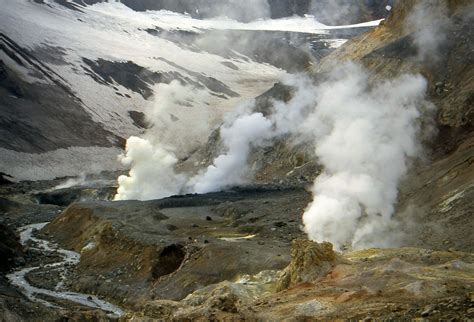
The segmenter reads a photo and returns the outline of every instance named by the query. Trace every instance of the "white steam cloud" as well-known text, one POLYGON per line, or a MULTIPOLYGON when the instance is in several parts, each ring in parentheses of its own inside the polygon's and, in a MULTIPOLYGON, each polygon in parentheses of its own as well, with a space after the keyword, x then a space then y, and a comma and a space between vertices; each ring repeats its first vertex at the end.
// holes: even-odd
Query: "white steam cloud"
POLYGON ((408 170, 409 160, 416 157, 420 152, 421 117, 431 115, 429 111, 433 106, 425 100, 427 81, 421 75, 407 75, 377 84, 370 84, 369 75, 363 68, 352 63, 348 63, 332 72, 327 80, 314 86, 309 78, 302 76, 292 76, 285 82, 296 89, 289 103, 275 102, 273 112, 269 117, 273 125, 272 133, 275 138, 290 134, 293 140, 310 142, 315 148, 314 153, 325 170, 316 180, 312 189, 314 200, 305 211, 303 219, 309 238, 319 241, 331 241, 338 249, 346 243, 355 248, 375 246, 393 246, 400 234, 392 218, 397 200, 399 182, 408 170))
POLYGON ((424 99, 427 83, 423 77, 407 75, 369 87, 368 74, 358 66, 350 64, 335 71, 332 78, 315 89, 316 106, 303 125, 304 131, 313 135, 316 147, 315 153, 325 170, 315 181, 313 189, 314 199, 304 214, 303 219, 306 231, 310 238, 318 241, 329 240, 338 248, 347 243, 356 248, 371 246, 390 246, 391 241, 386 232, 393 224, 391 220, 398 194, 397 186, 400 180, 407 172, 409 158, 416 157, 420 149, 417 139, 420 129, 420 118, 422 110, 431 107, 424 99))
POLYGON ((83 171, 80 175, 74 178, 70 178, 66 180, 66 181, 59 184, 50 189, 50 191, 58 190, 63 189, 69 188, 77 186, 80 186, 86 183, 86 173, 84 172, 83 171))
MULTIPOLYGON (((227 119, 219 130, 223 150, 206 169, 193 176, 176 173, 174 168, 178 161, 174 153, 177 145, 172 141, 183 134, 184 142, 193 141, 192 124, 207 121, 183 122, 183 132, 173 131, 173 124, 167 116, 177 106, 193 105, 206 100, 193 90, 175 83, 163 89, 156 109, 150 112, 152 124, 164 124, 161 128, 169 137, 156 129, 149 131, 145 139, 133 138, 128 139, 126 153, 121 163, 132 166, 129 175, 118 178, 120 186, 116 199, 153 199, 185 192, 207 193, 250 182, 252 173, 248 161, 251 151, 270 144, 274 140, 284 137, 294 141, 307 143, 324 170, 316 179, 312 187, 313 199, 303 215, 304 228, 311 240, 330 241, 340 250, 347 244, 355 248, 394 246, 401 234, 396 223, 392 218, 397 203, 399 183, 407 172, 411 161, 421 154, 422 125, 431 117, 434 106, 425 100, 427 81, 420 75, 403 75, 397 78, 375 83, 369 72, 354 63, 346 63, 331 72, 324 81, 316 84, 305 75, 290 75, 285 83, 295 89, 289 102, 274 102, 272 113, 268 116, 252 111, 253 106, 244 106, 227 119)), ((427 2, 422 2, 409 18, 420 59, 434 58, 444 40, 445 14, 441 6, 428 16, 427 2), (440 29, 433 28, 437 21, 442 21, 440 29)))
POLYGON ((332 0, 326 1, 316 0, 312 0, 310 4, 309 12, 313 15, 318 19, 327 24, 338 24, 342 18, 346 18, 351 16, 355 16, 359 15, 360 10, 358 6, 354 4, 352 0, 346 1, 336 1, 332 0))
POLYGON ((114 200, 127 200, 131 199, 146 200, 162 198, 180 193, 187 180, 186 176, 175 172, 174 167, 178 161, 176 151, 185 154, 199 146, 207 138, 209 119, 205 112, 207 94, 190 86, 184 86, 176 80, 168 84, 160 84, 155 87, 156 103, 151 110, 147 111, 147 118, 152 127, 146 131, 143 138, 131 137, 127 140, 125 154, 119 157, 121 164, 131 169, 128 176, 123 175, 118 178, 119 187, 114 200))
POLYGON ((126 151, 126 155, 121 157, 120 160, 123 165, 132 167, 128 176, 123 175, 118 178, 119 187, 114 200, 131 200, 135 199, 142 200, 158 199, 179 193, 182 186, 185 181, 185 177, 174 173, 174 167, 179 159, 159 145, 152 145, 149 140, 136 137, 131 137, 127 140, 126 151))
POLYGON ((447 36, 447 30, 451 22, 448 15, 448 9, 446 1, 419 1, 414 7, 408 18, 406 27, 413 31, 412 35, 418 52, 418 60, 423 61, 428 59, 431 60, 435 60, 439 58, 438 56, 442 45, 446 40, 447 36))
POLYGON ((206 141, 210 130, 209 127, 211 116, 209 112, 209 107, 207 102, 210 94, 206 90, 201 90, 189 85, 184 85, 175 80, 168 84, 157 84, 154 89, 155 97, 155 103, 149 110, 145 111, 147 121, 151 124, 151 128, 146 131, 145 138, 151 142, 154 146, 158 145, 163 146, 164 150, 172 149, 172 153, 181 154, 179 157, 183 157, 191 151, 196 149, 206 141))
POLYGON ((272 122, 264 117, 261 113, 255 113, 250 115, 243 115, 239 117, 230 125, 224 125, 220 130, 221 139, 226 148, 226 152, 216 158, 206 171, 192 178, 189 183, 192 191, 198 193, 203 193, 217 191, 227 187, 247 182, 248 176, 247 161, 251 148, 260 146, 272 136, 272 122))

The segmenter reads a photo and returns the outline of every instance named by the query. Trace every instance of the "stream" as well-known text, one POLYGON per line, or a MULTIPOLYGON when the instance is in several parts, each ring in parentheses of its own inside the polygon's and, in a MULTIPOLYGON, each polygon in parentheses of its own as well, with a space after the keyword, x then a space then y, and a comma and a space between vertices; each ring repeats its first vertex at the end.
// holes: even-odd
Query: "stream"
POLYGON ((37 224, 32 224, 24 226, 19 229, 21 245, 26 245, 29 241, 35 245, 29 247, 45 252, 51 252, 56 253, 62 257, 61 261, 41 266, 37 266, 24 268, 7 275, 11 284, 19 288, 25 296, 31 300, 53 308, 61 308, 57 304, 51 303, 37 296, 40 295, 70 301, 88 307, 102 310, 106 312, 111 316, 116 317, 121 317, 124 313, 120 308, 100 299, 96 296, 74 292, 66 291, 62 291, 63 285, 66 278, 66 268, 78 264, 80 260, 80 254, 75 252, 59 248, 57 245, 48 241, 33 237, 32 233, 36 230, 42 229, 47 223, 41 223, 37 224), (44 289, 33 286, 26 279, 27 274, 40 269, 49 271, 60 270, 60 280, 54 290, 44 289))

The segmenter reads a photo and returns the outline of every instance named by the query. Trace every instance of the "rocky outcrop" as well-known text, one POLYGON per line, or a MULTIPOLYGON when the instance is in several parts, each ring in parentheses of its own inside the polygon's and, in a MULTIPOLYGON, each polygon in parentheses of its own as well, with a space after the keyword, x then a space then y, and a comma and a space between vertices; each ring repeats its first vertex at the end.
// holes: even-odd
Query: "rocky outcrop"
POLYGON ((318 278, 290 289, 261 299, 253 304, 241 309, 241 314, 270 320, 301 319, 307 318, 316 319, 391 319, 428 317, 431 319, 464 318, 473 316, 471 295, 473 282, 468 273, 474 268, 472 254, 457 252, 437 252, 412 248, 390 250, 372 249, 344 255, 344 262, 335 265, 324 278, 318 278))
POLYGON ((292 244, 291 255, 291 263, 282 273, 277 288, 280 291, 302 283, 314 282, 323 277, 335 266, 338 260, 338 256, 333 249, 333 245, 327 242, 319 243, 308 240, 294 240, 292 244))
POLYGON ((158 300, 148 302, 139 314, 130 314, 133 321, 141 316, 158 319, 170 319, 259 320, 270 320, 274 321, 308 319, 328 320, 341 319, 415 319, 419 318, 440 319, 464 319, 473 317, 473 282, 471 277, 474 267, 472 254, 457 252, 438 252, 416 248, 386 249, 372 249, 335 256, 329 244, 317 244, 306 241, 297 241, 293 248, 298 259, 294 261, 296 276, 302 272, 305 283, 298 283, 290 288, 275 292, 275 286, 281 282, 275 272, 263 272, 253 277, 247 276, 232 282, 227 281, 205 287, 191 294, 181 301, 170 301, 158 300), (307 270, 303 271, 297 266, 306 264, 307 270))
MULTIPOLYGON (((403 73, 421 73, 429 82, 429 97, 438 108, 438 123, 439 133, 436 139, 433 149, 437 155, 453 152, 466 137, 472 134, 474 118, 471 112, 472 100, 474 89, 471 82, 474 72, 474 62, 470 54, 473 48, 474 31, 472 26, 473 18, 469 15, 470 1, 439 1, 427 10, 426 15, 433 15, 431 23, 439 25, 439 32, 445 34, 445 38, 441 37, 438 48, 432 54, 436 56, 420 60, 418 54, 423 48, 417 47, 415 43, 416 32, 417 28, 409 18, 416 9, 417 5, 422 4, 422 0, 417 1, 402 1, 395 6, 392 13, 383 24, 369 32, 354 38, 328 56, 322 59, 321 64, 314 68, 313 73, 315 78, 329 71, 336 65, 348 60, 361 63, 372 73, 372 81, 392 78, 403 73), (441 15, 445 20, 441 21, 437 15, 441 15)), ((427 24, 426 28, 436 28, 427 24)))

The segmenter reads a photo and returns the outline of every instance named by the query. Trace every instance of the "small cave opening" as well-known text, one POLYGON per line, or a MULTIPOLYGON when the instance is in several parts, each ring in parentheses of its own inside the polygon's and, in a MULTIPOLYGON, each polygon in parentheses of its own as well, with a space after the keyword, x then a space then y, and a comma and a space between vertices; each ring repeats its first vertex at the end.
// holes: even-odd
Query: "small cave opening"
POLYGON ((167 246, 163 248, 159 255, 158 259, 152 270, 152 278, 156 279, 162 276, 170 274, 177 270, 181 265, 184 260, 185 256, 185 251, 183 245, 173 244, 167 246))

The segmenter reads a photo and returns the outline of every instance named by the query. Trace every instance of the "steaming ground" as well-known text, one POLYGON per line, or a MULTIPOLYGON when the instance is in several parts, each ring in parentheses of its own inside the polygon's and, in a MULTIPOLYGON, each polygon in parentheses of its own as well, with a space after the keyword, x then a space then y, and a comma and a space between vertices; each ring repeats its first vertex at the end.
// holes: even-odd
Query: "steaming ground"
POLYGON ((313 156, 325 169, 316 180, 313 189, 314 199, 303 216, 306 231, 311 239, 319 241, 331 241, 338 249, 347 244, 355 248, 393 246, 401 236, 391 219, 397 201, 399 180, 407 173, 409 162, 420 154, 421 124, 419 120, 422 115, 430 115, 433 105, 425 101, 426 81, 421 75, 405 75, 393 80, 369 86, 369 74, 362 67, 352 64, 347 64, 334 70, 323 83, 314 85, 310 79, 300 75, 288 77, 286 84, 295 87, 295 94, 287 104, 275 103, 271 114, 265 117, 262 113, 255 113, 254 102, 243 105, 227 119, 220 129, 223 152, 213 160, 212 164, 195 175, 176 174, 173 167, 179 161, 159 143, 154 146, 147 141, 134 138, 129 139, 127 145, 126 164, 132 167, 129 176, 121 176, 118 181, 120 185, 116 199, 158 199, 182 192, 202 193, 213 192, 252 182, 252 170, 247 161, 252 150, 268 146, 282 137, 314 146, 313 156))
MULTIPOLYGON (((129 151, 127 162, 133 167, 128 178, 122 175, 117 199, 125 199, 131 189, 136 199, 160 198, 183 192, 202 193, 213 192, 252 182, 252 170, 248 159, 252 150, 270 146, 280 139, 307 144, 314 147, 313 156, 324 170, 315 180, 312 190, 314 198, 303 215, 305 229, 310 239, 318 241, 330 241, 338 249, 349 247, 358 249, 370 247, 387 247, 397 245, 404 237, 399 224, 392 220, 398 199, 398 185, 408 171, 410 163, 422 155, 421 138, 429 138, 431 127, 422 128, 421 118, 429 125, 435 107, 426 100, 427 80, 420 75, 407 73, 391 80, 383 80, 376 84, 369 84, 370 73, 362 67, 348 62, 342 67, 335 67, 317 84, 301 75, 287 76, 286 83, 295 89, 294 97, 288 103, 274 103, 273 112, 266 116, 261 113, 254 113, 255 107, 252 102, 243 105, 228 117, 219 130, 222 151, 207 168, 201 169, 197 175, 174 173, 173 165, 166 158, 134 158, 129 151), (156 193, 151 193, 147 188, 140 192, 140 186, 148 184, 138 178, 155 178, 156 193), (170 191, 163 189, 161 184, 175 188, 170 191), (147 162, 155 162, 155 168, 147 162)), ((420 2, 407 19, 407 28, 413 28, 414 43, 418 53, 417 59, 435 60, 439 49, 446 38, 443 31, 449 23, 446 7, 440 5, 428 10, 425 2, 420 2)), ((127 148, 133 151, 132 141, 127 148)), ((173 151, 165 147, 171 155, 173 151)))

